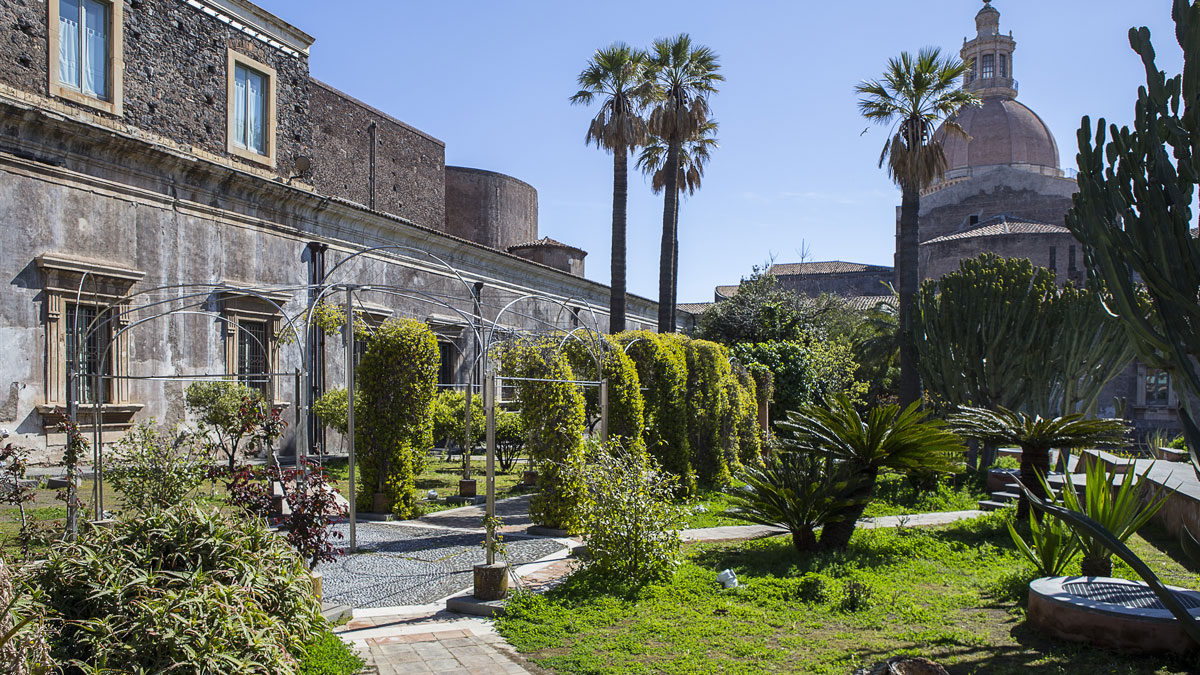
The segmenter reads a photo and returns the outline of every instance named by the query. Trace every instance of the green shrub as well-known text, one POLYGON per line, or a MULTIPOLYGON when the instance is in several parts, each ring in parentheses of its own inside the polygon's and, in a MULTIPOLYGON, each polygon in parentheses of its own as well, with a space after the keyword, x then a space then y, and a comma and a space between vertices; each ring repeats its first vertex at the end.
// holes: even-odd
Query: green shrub
POLYGON ((458 448, 476 447, 485 441, 486 427, 486 415, 483 407, 482 396, 472 396, 472 414, 470 440, 466 435, 465 410, 466 392, 457 390, 439 390, 435 398, 432 409, 432 432, 434 441, 451 443, 458 448))
POLYGON ((269 450, 282 433, 286 425, 276 409, 268 410, 259 391, 238 382, 220 380, 208 382, 192 382, 185 391, 185 405, 187 410, 198 417, 199 434, 206 439, 205 445, 214 456, 220 453, 226 458, 229 470, 233 469, 239 454, 269 450))
POLYGON ((525 446, 527 434, 523 420, 519 413, 497 408, 495 412, 495 427, 496 455, 502 472, 507 473, 513 469, 525 446))
POLYGON ((860 403, 868 388, 867 384, 855 380, 857 368, 852 347, 847 339, 840 337, 831 339, 808 336, 799 340, 766 342, 734 345, 731 356, 748 367, 764 367, 774 374, 771 407, 775 418, 782 419, 786 412, 796 410, 805 405, 823 403, 836 394, 845 393, 856 403, 860 403))
POLYGON ((331 631, 326 630, 303 647, 304 656, 299 665, 300 675, 355 675, 363 669, 365 663, 352 649, 348 644, 331 631))
POLYGON ((583 504, 581 522, 588 549, 586 567, 614 579, 636 583, 665 580, 673 575, 681 560, 679 528, 683 515, 680 508, 673 504, 673 476, 665 475, 644 452, 627 450, 615 444, 605 448, 594 442, 585 461, 576 465, 581 474, 578 480, 587 486, 588 498, 583 504))
POLYGON ((195 489, 201 485, 208 472, 208 467, 196 451, 194 437, 174 427, 168 435, 155 430, 152 421, 137 425, 115 444, 115 460, 107 475, 114 488, 123 495, 125 507, 140 510, 168 506, 186 501, 195 489))
POLYGON ((435 336, 426 324, 410 319, 393 319, 385 322, 375 331, 357 368, 356 425, 355 445, 360 468, 357 507, 365 511, 372 510, 374 494, 384 494, 394 514, 402 519, 419 515, 419 501, 414 489, 416 476, 423 470, 428 448, 432 446, 431 410, 436 387, 439 353, 435 336), (361 419, 358 406, 361 400, 361 419))
POLYGON ((581 504, 585 496, 577 472, 567 469, 580 461, 585 420, 584 400, 576 386, 567 382, 574 379, 571 368, 553 339, 542 343, 522 342, 506 344, 500 353, 502 374, 522 379, 515 382, 522 420, 527 434, 526 448, 535 468, 539 473, 539 491, 530 502, 530 515, 536 523, 576 533, 580 528, 581 504))
MULTIPOLYGON (((601 350, 600 363, 602 372, 598 377, 596 371, 596 360, 589 345, 578 340, 570 340, 565 343, 563 349, 574 373, 581 379, 598 380, 603 378, 608 380, 609 413, 608 440, 619 442, 627 448, 634 449, 644 445, 643 433, 645 425, 645 405, 636 366, 620 345, 608 337, 601 337, 602 343, 593 349, 601 350)), ((588 387, 583 391, 588 419, 599 419, 599 387, 588 387)))
POLYGON ((756 381, 748 369, 734 362, 733 367, 733 378, 727 383, 727 388, 730 406, 727 416, 722 422, 722 432, 726 445, 727 463, 732 466, 743 465, 760 465, 762 460, 762 436, 758 415, 759 407, 756 381))
POLYGON ((827 602, 830 598, 836 582, 826 575, 818 572, 806 572, 799 580, 797 590, 798 597, 806 602, 818 604, 827 602))
POLYGON ((52 663, 41 609, 27 591, 14 582, 14 574, 0 556, 0 671, 10 675, 32 675, 50 672, 52 663))
POLYGON ((722 487, 730 483, 731 469, 737 471, 738 463, 730 466, 726 453, 727 441, 737 437, 733 425, 724 425, 730 420, 731 406, 729 398, 729 386, 736 383, 731 369, 728 350, 718 343, 702 340, 692 340, 676 334, 667 338, 680 344, 684 350, 687 369, 687 387, 686 391, 688 440, 698 480, 706 487, 722 487))
POLYGON ((296 655, 325 627, 304 561, 259 519, 243 519, 190 505, 122 517, 113 528, 92 528, 73 543, 61 542, 51 549, 44 565, 33 571, 29 584, 41 594, 53 632, 52 655, 69 665, 67 673, 100 671, 142 673, 297 673, 296 655))
MULTIPOLYGON (((346 388, 335 388, 327 391, 313 403, 312 409, 314 413, 323 423, 344 435, 348 433, 348 397, 346 388)), ((356 397, 356 413, 361 413, 361 402, 356 397)))
POLYGON ((628 331, 613 337, 615 341, 630 357, 635 365, 643 393, 646 430, 644 436, 647 449, 665 471, 677 477, 679 493, 690 495, 696 491, 696 477, 688 437, 687 366, 685 350, 679 342, 649 331, 628 331))

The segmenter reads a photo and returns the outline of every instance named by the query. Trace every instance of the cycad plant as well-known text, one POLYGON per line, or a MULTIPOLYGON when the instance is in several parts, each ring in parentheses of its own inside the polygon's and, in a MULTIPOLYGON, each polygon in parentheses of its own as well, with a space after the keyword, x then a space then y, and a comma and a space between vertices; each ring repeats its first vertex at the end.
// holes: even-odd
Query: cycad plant
POLYGON ((846 464, 858 480, 845 497, 849 501, 823 530, 820 543, 823 548, 843 549, 848 544, 857 520, 875 493, 879 473, 885 469, 903 472, 952 472, 960 462, 965 449, 957 435, 945 429, 943 421, 933 419, 915 403, 902 410, 898 405, 879 406, 862 416, 843 392, 828 400, 828 407, 812 405, 787 413, 787 419, 779 423, 785 448, 796 451, 819 454, 846 464))
MULTIPOLYGON (((1084 514, 1103 527, 1120 542, 1124 542, 1147 522, 1162 508, 1172 492, 1162 486, 1150 487, 1151 483, 1145 479, 1151 469, 1136 477, 1133 471, 1126 471, 1119 485, 1114 485, 1116 474, 1099 461, 1092 460, 1087 466, 1085 496, 1081 503, 1070 473, 1066 474, 1066 485, 1062 497, 1062 504, 1070 510, 1084 514)), ((1105 544, 1105 540, 1083 528, 1072 527, 1079 539, 1083 553, 1081 569, 1084 576, 1111 576, 1113 551, 1105 544)))
MULTIPOLYGON (((1052 448, 1110 447, 1121 445, 1125 441, 1126 427, 1120 420, 1087 418, 1081 414, 1073 414, 1050 418, 1013 411, 1000 407, 995 411, 982 408, 964 407, 948 418, 954 429, 963 436, 987 443, 1015 445, 1021 448, 1020 481, 1041 499, 1048 493, 1042 480, 1050 471, 1050 452, 1052 448)), ((1018 507, 1018 518, 1027 518, 1029 505, 1023 498, 1018 507)))
POLYGON ((851 494, 856 492, 858 479, 847 463, 813 453, 786 451, 768 455, 762 467, 746 467, 738 478, 746 485, 731 492, 732 509, 726 512, 730 516, 753 523, 786 528, 791 534, 794 547, 800 552, 815 550, 817 543, 815 531, 818 527, 839 520, 848 507, 854 504, 851 494))

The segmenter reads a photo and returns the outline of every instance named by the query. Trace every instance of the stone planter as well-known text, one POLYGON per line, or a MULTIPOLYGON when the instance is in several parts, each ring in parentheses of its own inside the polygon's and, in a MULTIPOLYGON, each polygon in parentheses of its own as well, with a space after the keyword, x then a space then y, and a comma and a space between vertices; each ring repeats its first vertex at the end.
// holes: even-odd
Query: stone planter
POLYGON ((476 479, 461 479, 459 482, 459 495, 463 497, 475 497, 477 493, 477 483, 476 479))
POLYGON ((391 512, 391 504, 385 493, 378 492, 373 493, 372 502, 372 512, 382 514, 391 512))
POLYGON ((495 563, 491 565, 479 564, 474 566, 474 597, 480 600, 487 601, 500 600, 507 596, 509 577, 507 563, 495 563))
POLYGON ((533 470, 527 470, 523 472, 522 481, 522 485, 527 486, 537 486, 539 475, 537 471, 533 470))

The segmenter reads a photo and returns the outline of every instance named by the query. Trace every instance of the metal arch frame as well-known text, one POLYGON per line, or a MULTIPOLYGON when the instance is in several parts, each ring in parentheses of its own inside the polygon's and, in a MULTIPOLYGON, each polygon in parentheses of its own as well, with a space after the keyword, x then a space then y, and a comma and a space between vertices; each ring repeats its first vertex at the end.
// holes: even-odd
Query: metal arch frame
MULTIPOLYGON (((82 339, 88 339, 104 326, 110 326, 108 339, 100 355, 99 363, 107 363, 119 338, 138 326, 169 316, 182 315, 196 315, 207 316, 242 329, 236 322, 216 311, 195 310, 206 304, 216 291, 234 291, 266 302, 282 316, 297 339, 296 343, 302 361, 304 355, 293 317, 283 310, 283 306, 260 292, 265 289, 286 290, 300 290, 305 287, 243 287, 226 284, 172 284, 144 289, 104 303, 94 303, 100 310, 82 334, 82 339), (112 325, 119 317, 167 304, 190 300, 196 301, 179 307, 156 312, 132 321, 115 331, 111 330, 112 325), (204 288, 204 292, 186 293, 135 307, 128 307, 131 299, 164 291, 189 289, 204 288)), ((104 498, 103 477, 102 410, 103 404, 98 396, 91 406, 93 412, 92 429, 94 518, 102 520, 104 498)), ((82 381, 69 359, 67 364, 68 386, 68 418, 77 425, 79 402, 77 389, 82 381)), ((98 372, 91 374, 94 390, 99 393, 101 380, 130 380, 144 378, 114 374, 104 375, 98 372)), ((85 271, 75 295, 75 325, 78 326, 78 312, 84 298, 82 287, 91 271, 85 271)), ((185 380, 194 380, 216 376, 207 374, 194 376, 179 376, 185 380)), ((286 374, 269 372, 260 375, 272 377, 286 374)), ((304 433, 302 421, 296 433, 304 433)), ((73 484, 73 477, 68 476, 69 481, 73 484)), ((307 378, 306 370, 301 377, 307 378)))

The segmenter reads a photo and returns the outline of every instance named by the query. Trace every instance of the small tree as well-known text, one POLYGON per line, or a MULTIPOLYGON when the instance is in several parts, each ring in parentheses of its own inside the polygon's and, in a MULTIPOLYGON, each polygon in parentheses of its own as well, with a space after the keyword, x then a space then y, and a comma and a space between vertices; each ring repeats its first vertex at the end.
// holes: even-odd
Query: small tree
POLYGON ((234 469, 239 455, 270 449, 286 427, 277 409, 267 410, 258 391, 242 383, 229 381, 195 382, 189 385, 185 393, 185 406, 190 413, 197 416, 200 434, 207 439, 206 446, 213 455, 219 453, 225 457, 230 471, 234 469))
POLYGON ((505 473, 512 471, 525 446, 526 440, 526 430, 521 415, 511 411, 496 409, 496 449, 501 471, 505 473))
POLYGON ((673 504, 673 476, 665 475, 644 452, 627 451, 614 443, 607 448, 593 443, 586 460, 576 465, 581 474, 576 480, 588 487, 588 498, 582 502, 581 525, 589 547, 585 565, 621 582, 640 583, 671 578, 679 564, 681 543, 679 528, 682 521, 681 509, 673 504))

